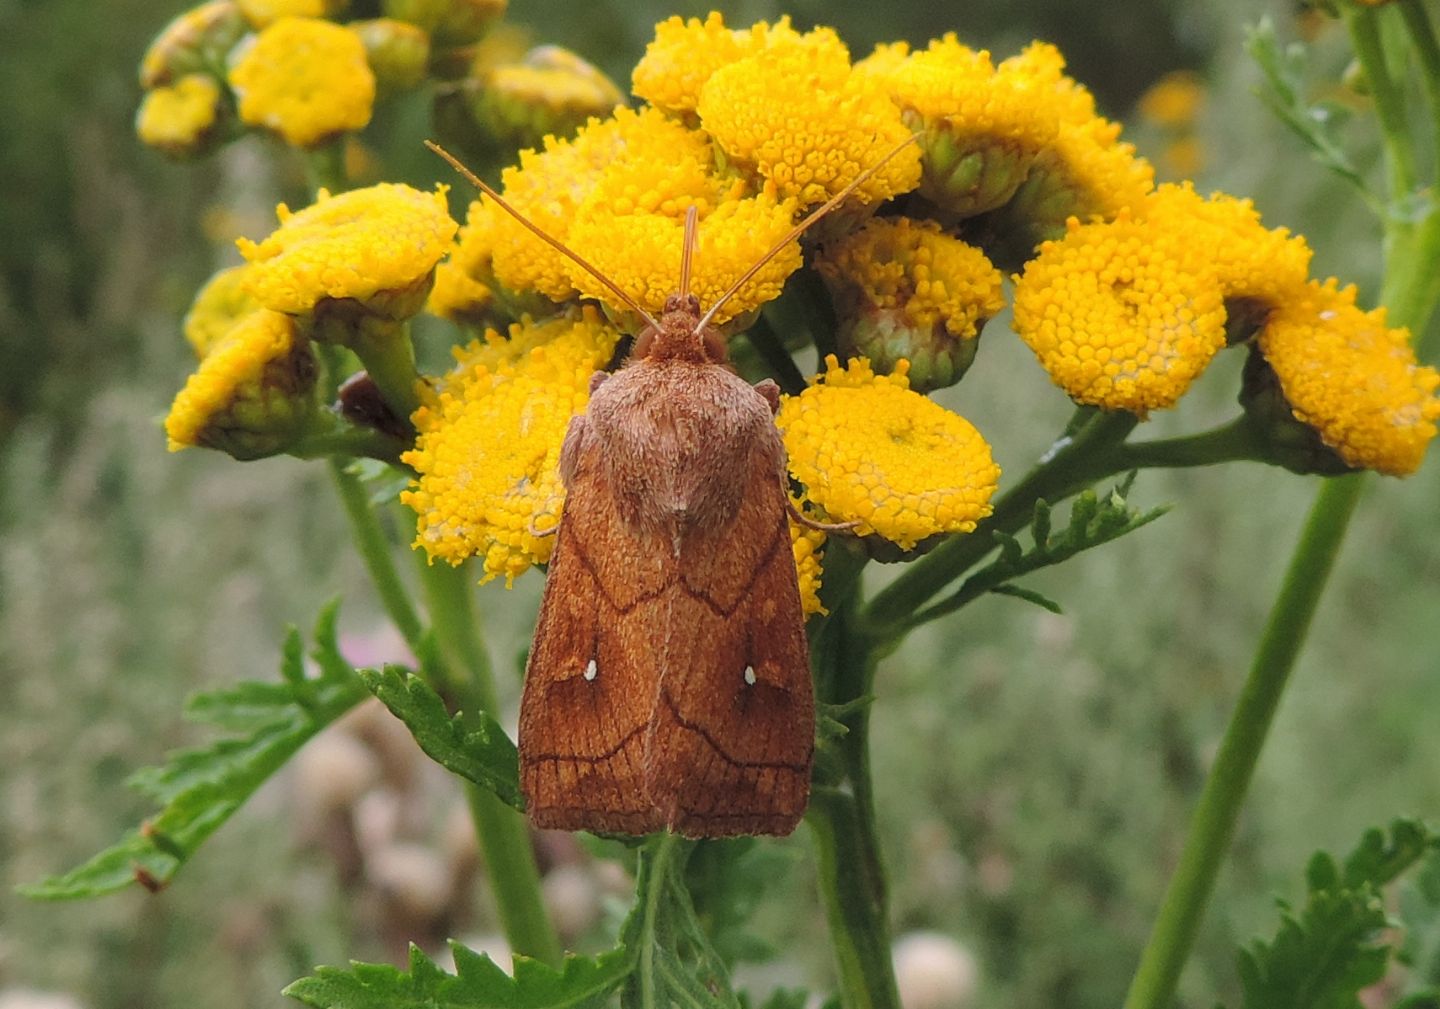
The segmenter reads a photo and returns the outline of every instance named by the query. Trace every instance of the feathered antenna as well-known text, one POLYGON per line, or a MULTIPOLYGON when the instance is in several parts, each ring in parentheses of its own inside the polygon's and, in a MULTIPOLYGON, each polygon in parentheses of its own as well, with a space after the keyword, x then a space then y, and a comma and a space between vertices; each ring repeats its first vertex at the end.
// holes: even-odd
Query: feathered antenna
POLYGON ((857 187, 869 179, 893 157, 910 144, 918 141, 918 133, 908 137, 889 151, 878 161, 864 170, 838 193, 832 197, 792 228, 790 232, 742 274, 740 278, 714 302, 697 324, 695 332, 700 332, 723 305, 770 260, 817 221, 827 214, 847 198, 857 187))
POLYGON ((571 260, 603 284, 625 305, 652 327, 659 329, 659 324, 642 306, 615 283, 557 239, 547 233, 528 219, 510 204, 495 190, 465 167, 460 161, 439 145, 427 139, 425 145, 448 162, 460 175, 490 198, 531 232, 571 260))

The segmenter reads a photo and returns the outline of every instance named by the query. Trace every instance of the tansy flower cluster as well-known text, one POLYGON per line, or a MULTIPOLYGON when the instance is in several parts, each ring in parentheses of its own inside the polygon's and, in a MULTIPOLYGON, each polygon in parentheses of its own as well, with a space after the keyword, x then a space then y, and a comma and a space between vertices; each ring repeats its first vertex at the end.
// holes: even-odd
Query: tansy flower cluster
POLYGON ((787 19, 734 29, 719 16, 662 22, 631 77, 635 103, 575 55, 543 46, 524 54, 476 41, 484 31, 483 4, 446 0, 391 5, 405 20, 342 23, 322 0, 233 4, 220 0, 181 17, 146 55, 142 132, 173 153, 190 134, 214 137, 228 116, 306 149, 362 127, 378 94, 435 78, 442 108, 459 104, 492 138, 526 146, 500 175, 499 193, 470 200, 458 232, 444 194, 385 184, 319 198, 264 239, 239 243, 248 264, 217 275, 197 299, 184 331, 204 363, 171 412, 171 445, 215 445, 242 457, 314 448, 319 434, 371 426, 384 433, 380 457, 409 466, 417 546, 447 564, 479 557, 485 578, 514 577, 549 558, 566 496, 557 465, 569 419, 586 409, 593 373, 613 366, 678 286, 687 212, 698 220, 689 288, 726 338, 750 331, 739 366, 752 381, 796 347, 781 319, 807 317, 824 367, 807 385, 791 367, 772 370, 791 384, 777 411, 796 511, 815 522, 792 522, 792 545, 806 613, 819 612, 826 525, 891 544, 878 557, 923 550, 941 537, 973 532, 991 513, 1000 471, 984 438, 966 419, 926 396, 982 366, 981 331, 1007 307, 1003 269, 1013 280, 1013 328, 1057 386, 1079 405, 1139 416, 1174 406, 1226 347, 1246 346, 1245 415, 1272 462, 1300 469, 1368 468, 1401 475, 1417 468, 1440 420, 1439 375, 1415 361, 1407 332, 1356 306, 1354 289, 1311 280, 1306 240, 1263 223, 1250 201, 1154 181, 1152 170, 1065 69, 1058 49, 1040 41, 1003 60, 948 35, 922 48, 887 43, 856 61, 832 29, 796 30, 787 19), (419 375, 407 325, 423 308, 473 337, 444 376, 419 375), (336 345, 359 357, 381 406, 336 414, 317 405, 316 357, 330 368, 329 388, 354 364, 336 345), (797 222, 832 198, 839 205, 803 234, 797 222), (515 213, 571 251, 541 239, 515 213))

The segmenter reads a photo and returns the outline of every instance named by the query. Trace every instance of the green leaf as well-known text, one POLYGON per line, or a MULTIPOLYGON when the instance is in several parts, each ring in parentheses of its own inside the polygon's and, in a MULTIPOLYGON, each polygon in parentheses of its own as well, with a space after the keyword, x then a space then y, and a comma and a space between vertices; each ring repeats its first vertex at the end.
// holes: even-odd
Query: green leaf
POLYGON ((317 733, 365 697, 364 686, 338 652, 335 640, 336 603, 329 605, 316 623, 314 657, 321 675, 306 677, 300 633, 291 627, 284 646, 280 683, 251 683, 195 696, 186 707, 190 717, 245 734, 173 753, 164 765, 136 772, 129 783, 163 806, 154 817, 84 864, 68 872, 19 889, 24 895, 42 899, 72 899, 99 896, 138 883, 154 891, 166 885, 202 844, 278 769, 317 733))
POLYGON ((518 755, 515 745, 494 719, 484 712, 461 713, 451 717, 440 696, 420 678, 400 667, 388 666, 381 670, 360 670, 359 675, 372 693, 406 724, 425 753, 448 770, 494 793, 503 801, 517 809, 524 810, 518 779, 518 755))
POLYGON ((443 970, 412 944, 407 971, 383 964, 352 963, 349 968, 321 967, 311 976, 293 982, 283 993, 317 1009, 522 1009, 557 1009, 593 1005, 614 990, 632 972, 633 954, 623 946, 595 957, 567 956, 559 970, 524 956, 513 957, 514 977, 509 976, 487 956, 452 941, 451 948, 457 971, 453 975, 443 970))
POLYGON ((1010 596, 1029 602, 1052 613, 1059 614, 1063 612, 1061 605, 1041 593, 1011 584, 1007 583, 993 587, 990 591, 995 594, 1010 596))
POLYGON ((1357 992, 1383 978, 1393 951, 1389 941, 1392 937, 1382 888, 1437 847, 1437 837, 1415 821, 1395 821, 1388 835, 1378 830, 1368 831, 1357 848, 1340 864, 1323 852, 1313 856, 1306 870, 1307 894, 1305 906, 1297 912, 1281 901, 1282 922, 1273 940, 1257 941, 1239 952, 1237 967, 1244 988, 1244 1009, 1362 1009, 1357 992))
POLYGON ((1405 931, 1405 939, 1397 958, 1410 967, 1412 994, 1435 997, 1440 1004, 1440 849, 1430 851, 1418 873, 1399 893, 1399 915, 1405 931))
POLYGON ((1306 90, 1306 49, 1299 43, 1282 46, 1277 38, 1273 22, 1265 16, 1249 33, 1246 43, 1247 50, 1260 68, 1266 80, 1266 88, 1258 93, 1260 97, 1277 117, 1306 145, 1321 164, 1357 188, 1368 202, 1374 203, 1361 174, 1346 152, 1338 137, 1338 130, 1348 117, 1348 112, 1336 103, 1309 104, 1303 97, 1306 90))

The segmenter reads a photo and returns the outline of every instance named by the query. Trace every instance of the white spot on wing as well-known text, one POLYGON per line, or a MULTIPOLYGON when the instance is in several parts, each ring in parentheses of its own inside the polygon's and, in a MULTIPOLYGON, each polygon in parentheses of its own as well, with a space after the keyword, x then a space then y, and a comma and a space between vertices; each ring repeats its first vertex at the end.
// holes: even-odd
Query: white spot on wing
POLYGON ((756 674, 753 666, 747 665, 747 666, 744 672, 744 680, 747 685, 754 685, 756 682, 756 674))
POLYGON ((587 681, 595 681, 598 671, 596 660, 592 658, 585 669, 582 677, 587 681))

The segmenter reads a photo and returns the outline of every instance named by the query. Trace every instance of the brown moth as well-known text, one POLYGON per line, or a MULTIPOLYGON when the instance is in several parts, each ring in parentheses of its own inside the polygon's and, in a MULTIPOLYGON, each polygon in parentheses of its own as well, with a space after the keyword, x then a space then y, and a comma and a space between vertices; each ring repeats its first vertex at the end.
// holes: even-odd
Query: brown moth
POLYGON ((615 373, 594 375, 587 412, 571 419, 559 461, 567 494, 525 676, 519 723, 520 780, 530 819, 538 827, 637 835, 664 829, 691 837, 789 834, 802 817, 809 796, 815 713, 804 621, 791 545, 785 449, 773 420, 780 390, 768 379, 753 387, 727 367, 724 336, 708 325, 718 308, 776 253, 884 164, 889 154, 811 215, 737 281, 704 315, 689 288, 697 212, 687 214, 678 292, 668 299, 658 320, 562 244, 531 225, 477 178, 463 174, 543 239, 597 277, 647 322, 627 363, 615 373))

